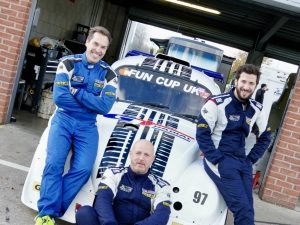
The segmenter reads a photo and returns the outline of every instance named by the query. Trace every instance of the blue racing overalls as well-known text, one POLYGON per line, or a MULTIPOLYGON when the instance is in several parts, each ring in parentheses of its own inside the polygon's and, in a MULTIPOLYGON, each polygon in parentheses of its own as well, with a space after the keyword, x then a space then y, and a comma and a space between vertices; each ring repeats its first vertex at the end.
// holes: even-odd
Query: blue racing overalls
POLYGON ((263 154, 269 145, 270 141, 270 128, 267 128, 267 120, 262 112, 262 105, 251 98, 247 102, 241 103, 234 95, 234 88, 228 93, 223 94, 210 98, 202 108, 197 127, 196 137, 200 150, 205 154, 204 166, 207 173, 217 186, 225 201, 229 209, 234 213, 234 225, 254 225, 254 215, 252 189, 252 164, 256 162, 263 154), (248 155, 246 155, 245 144, 245 140, 250 133, 255 122, 259 132, 256 143, 248 155))
POLYGON ((170 206, 171 202, 170 197, 170 185, 162 179, 153 175, 149 172, 145 174, 137 174, 132 171, 130 167, 115 167, 106 170, 100 183, 95 202, 94 207, 88 206, 84 206, 79 209, 76 215, 76 221, 77 225, 166 225, 168 221, 170 213, 170 206))
POLYGON ((63 215, 81 188, 86 182, 90 176, 97 153, 99 136, 96 124, 96 118, 97 114, 107 114, 110 110, 115 102, 116 88, 116 77, 114 73, 107 64, 103 61, 93 64, 88 64, 85 53, 62 58, 58 66, 54 83, 53 100, 57 107, 53 117, 50 121, 50 126, 48 139, 46 160, 41 183, 40 196, 38 203, 39 216, 50 215, 54 217, 58 217, 63 215), (64 166, 71 147, 72 149, 72 154, 69 171, 63 176, 64 166))

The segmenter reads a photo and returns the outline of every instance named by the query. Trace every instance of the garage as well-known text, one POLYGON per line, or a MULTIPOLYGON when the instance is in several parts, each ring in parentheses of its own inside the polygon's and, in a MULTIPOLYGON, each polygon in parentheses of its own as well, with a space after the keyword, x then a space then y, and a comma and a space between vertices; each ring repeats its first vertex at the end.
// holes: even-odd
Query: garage
MULTIPOLYGON (((122 48, 123 37, 127 37, 127 26, 130 21, 136 21, 179 32, 189 36, 193 36, 231 46, 249 52, 247 62, 259 65, 265 56, 281 60, 298 65, 300 61, 300 51, 298 41, 300 36, 299 7, 284 4, 284 1, 272 1, 272 5, 267 5, 259 1, 242 0, 238 1, 227 0, 219 1, 189 1, 189 3, 198 4, 221 11, 221 17, 175 5, 167 1, 134 1, 100 0, 80 1, 74 0, 38 1, 32 1, 31 5, 27 1, 27 7, 18 9, 15 5, 3 3, 0 13, 4 15, 11 12, 2 8, 21 10, 30 11, 24 14, 25 25, 19 29, 24 31, 16 34, 24 39, 25 46, 20 46, 21 50, 17 55, 16 60, 6 62, 14 66, 9 70, 14 72, 11 80, 7 82, 1 77, 1 84, 9 83, 8 92, 0 99, 6 102, 2 108, 2 122, 9 122, 16 101, 15 97, 23 91, 19 84, 28 48, 27 43, 35 37, 47 37, 57 40, 71 40, 75 38, 78 49, 84 37, 89 26, 100 24, 108 28, 113 33, 114 41, 105 59, 110 64, 118 58, 122 48), (65 13, 68 8, 72 13, 65 13)), ((264 180, 261 196, 264 200, 285 206, 292 209, 296 207, 300 193, 299 184, 300 170, 299 166, 300 160, 299 137, 299 108, 300 104, 297 100, 299 82, 298 78, 286 112, 286 117, 282 124, 283 128, 278 136, 273 161, 269 166, 268 175, 264 180), (281 186, 280 191, 274 190, 273 186, 281 186), (282 161, 289 163, 283 165, 282 161)), ((42 79, 39 89, 34 90, 33 94, 42 92, 48 84, 44 84, 42 79)), ((55 51, 50 51, 45 55, 51 57, 57 56, 55 51)), ((31 104, 25 101, 23 105, 31 104)), ((18 39, 18 44, 23 41, 18 39)))

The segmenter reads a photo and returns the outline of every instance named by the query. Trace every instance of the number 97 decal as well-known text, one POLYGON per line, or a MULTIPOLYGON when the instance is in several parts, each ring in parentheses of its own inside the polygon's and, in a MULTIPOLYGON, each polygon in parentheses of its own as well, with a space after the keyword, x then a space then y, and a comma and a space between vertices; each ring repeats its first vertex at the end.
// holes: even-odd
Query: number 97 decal
POLYGON ((204 205, 208 196, 209 195, 205 193, 201 193, 200 191, 195 191, 193 201, 195 203, 201 203, 199 204, 204 205))

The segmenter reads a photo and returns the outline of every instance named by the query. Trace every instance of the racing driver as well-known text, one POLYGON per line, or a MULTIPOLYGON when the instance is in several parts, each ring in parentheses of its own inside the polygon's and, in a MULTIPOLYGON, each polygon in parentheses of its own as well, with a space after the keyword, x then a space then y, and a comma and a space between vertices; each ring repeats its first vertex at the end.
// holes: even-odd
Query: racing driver
POLYGON ((246 64, 241 66, 237 69, 235 81, 235 87, 228 93, 221 94, 210 99, 206 103, 202 108, 197 127, 196 139, 200 148, 205 154, 204 166, 207 173, 217 186, 225 201, 229 209, 233 212, 235 225, 254 225, 254 215, 252 189, 252 166, 263 154, 269 145, 270 141, 270 128, 267 127, 267 121, 262 110, 263 106, 258 102, 250 98, 260 80, 260 73, 258 68, 252 64, 246 64), (249 135, 255 123, 259 131, 256 143, 251 150, 249 154, 246 154, 245 144, 245 140, 249 135))
POLYGON ((88 179, 91 173, 95 158, 97 153, 99 136, 96 124, 96 118, 97 114, 107 114, 113 106, 116 96, 117 78, 115 74, 106 63, 102 60, 112 39, 109 31, 103 27, 98 26, 90 29, 86 42, 86 52, 82 54, 67 56, 61 59, 56 73, 56 77, 54 82, 53 99, 57 108, 52 118, 49 123, 50 125, 47 148, 47 155, 41 183, 40 196, 38 203, 38 214, 35 220, 35 225, 55 225, 54 217, 62 217, 66 211, 78 192, 88 179), (64 167, 70 148, 72 148, 72 157, 70 163, 70 168, 67 173, 63 175, 64 167))
POLYGON ((129 167, 116 167, 107 169, 104 174, 99 185, 94 207, 88 206, 84 206, 79 209, 76 215, 76 224, 79 225, 166 225, 168 221, 170 213, 170 186, 167 182, 151 173, 149 169, 154 159, 154 148, 151 142, 142 139, 136 142, 130 152, 130 159, 131 163, 129 167))

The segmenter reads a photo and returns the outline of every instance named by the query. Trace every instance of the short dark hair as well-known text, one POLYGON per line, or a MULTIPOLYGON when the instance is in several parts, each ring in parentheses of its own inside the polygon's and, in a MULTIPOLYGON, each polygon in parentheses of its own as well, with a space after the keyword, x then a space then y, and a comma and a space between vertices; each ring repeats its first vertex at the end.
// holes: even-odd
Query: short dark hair
POLYGON ((258 84, 260 79, 261 72, 260 72, 258 67, 253 64, 246 64, 239 66, 237 70, 236 71, 236 79, 237 81, 240 77, 241 73, 245 72, 245 73, 249 74, 253 74, 257 76, 256 84, 258 84))
POLYGON ((267 86, 265 83, 262 83, 261 86, 261 88, 263 88, 267 86))
POLYGON ((91 28, 90 27, 89 33, 87 39, 87 41, 91 40, 93 37, 94 33, 99 33, 107 37, 109 41, 109 45, 112 41, 112 38, 111 33, 104 27, 100 26, 96 26, 91 28))

